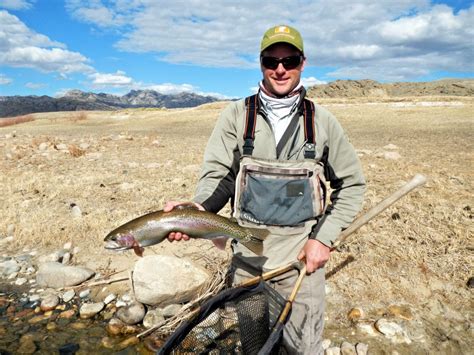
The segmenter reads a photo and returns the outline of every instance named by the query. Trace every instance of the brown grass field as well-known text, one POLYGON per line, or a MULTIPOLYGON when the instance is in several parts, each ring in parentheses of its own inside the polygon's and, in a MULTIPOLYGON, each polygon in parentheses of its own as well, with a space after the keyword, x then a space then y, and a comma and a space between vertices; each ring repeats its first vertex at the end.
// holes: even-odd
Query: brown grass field
MULTIPOLYGON (((320 101, 339 119, 360 156, 368 184, 364 210, 368 210, 419 172, 428 178, 427 184, 406 196, 351 236, 341 251, 333 254, 327 269, 329 273, 350 257, 355 258, 347 266, 332 274, 328 280, 329 290, 325 337, 339 345, 342 340, 366 342, 374 353, 462 353, 469 353, 473 348, 473 291, 465 285, 473 273, 473 232, 472 223, 474 166, 473 162, 474 98, 426 98, 361 102, 355 99, 320 101), (389 306, 408 306, 412 319, 397 319, 407 331, 412 343, 392 344, 381 336, 370 337, 359 332, 346 316, 352 307, 362 307, 367 321, 390 315, 389 306), (390 143, 401 156, 399 160, 388 160, 382 156, 390 143)), ((108 231, 133 218, 150 211, 161 209, 167 200, 188 200, 192 198, 206 141, 220 112, 227 103, 215 103, 189 109, 154 109, 107 112, 66 112, 31 114, 33 121, 0 128, 0 215, 0 237, 14 228, 14 239, 1 254, 10 254, 24 250, 54 251, 70 240, 81 249, 73 261, 98 269, 127 269, 138 259, 131 251, 120 255, 104 251, 102 240, 108 231), (72 218, 71 208, 75 203, 82 211, 82 217, 72 218)), ((208 241, 191 241, 187 243, 167 243, 149 248, 145 253, 170 253, 203 262, 209 256, 226 259, 230 253, 216 250, 208 241)))

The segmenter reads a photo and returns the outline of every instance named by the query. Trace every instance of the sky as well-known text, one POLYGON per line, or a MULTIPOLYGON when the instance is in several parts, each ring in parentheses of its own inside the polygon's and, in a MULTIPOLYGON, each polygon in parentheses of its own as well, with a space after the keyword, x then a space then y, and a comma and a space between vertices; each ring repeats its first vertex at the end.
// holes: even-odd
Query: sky
POLYGON ((259 62, 260 41, 264 32, 274 25, 286 24, 297 28, 303 36, 307 62, 301 79, 306 87, 341 79, 370 79, 382 82, 409 81, 430 81, 445 78, 474 78, 474 0, 335 0, 225 1, 179 0, 171 1, 149 0, 0 0, 0 96, 23 95, 39 95, 60 96, 72 89, 121 95, 133 90, 151 89, 166 94, 189 92, 225 98, 246 97, 254 92, 261 77, 259 62))

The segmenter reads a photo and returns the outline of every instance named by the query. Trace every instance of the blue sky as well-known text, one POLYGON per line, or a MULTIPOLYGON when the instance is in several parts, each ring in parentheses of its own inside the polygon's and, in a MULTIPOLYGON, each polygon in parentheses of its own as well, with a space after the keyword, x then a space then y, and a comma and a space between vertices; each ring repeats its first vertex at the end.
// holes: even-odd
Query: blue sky
POLYGON ((136 0, 0 0, 0 95, 40 95, 59 96, 71 89, 122 95, 134 89, 153 89, 164 93, 193 92, 221 97, 243 97, 252 93, 261 77, 258 61, 259 44, 264 31, 273 25, 288 24, 298 28, 303 36, 308 62, 303 74, 305 86, 342 79, 374 79, 382 82, 405 81, 428 81, 444 78, 474 78, 474 1, 458 0, 353 0, 306 0, 256 1, 242 0, 235 2, 220 0, 209 1, 195 0, 184 1, 136 0))

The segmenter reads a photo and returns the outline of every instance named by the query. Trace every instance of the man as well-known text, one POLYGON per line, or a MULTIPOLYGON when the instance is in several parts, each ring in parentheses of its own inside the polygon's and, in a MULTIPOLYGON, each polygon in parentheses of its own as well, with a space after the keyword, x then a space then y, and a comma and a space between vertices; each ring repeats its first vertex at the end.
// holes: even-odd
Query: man
MULTIPOLYGON (((199 208, 217 213, 231 199, 233 203, 233 213, 241 225, 268 228, 271 233, 264 242, 263 256, 257 256, 236 241, 232 241, 234 278, 235 284, 248 277, 289 263, 297 259, 305 261, 308 275, 304 280, 292 309, 292 314, 285 328, 282 346, 291 354, 318 354, 323 352, 321 345, 324 307, 324 265, 329 260, 331 246, 341 231, 351 223, 361 206, 365 189, 365 183, 358 158, 337 120, 326 110, 305 100, 305 90, 301 83, 301 76, 306 62, 302 37, 296 29, 285 25, 273 27, 266 31, 261 43, 260 63, 263 77, 256 97, 231 103, 222 113, 208 142, 204 157, 204 162, 194 201, 199 208), (325 183, 318 184, 320 178, 329 182, 332 189, 330 205, 326 208, 318 208, 319 199, 325 200, 325 183)), ((293 288, 297 275, 296 271, 270 281, 272 286, 286 298, 293 288)), ((190 237, 177 232, 169 235, 170 240, 186 240, 190 237)), ((169 201, 164 210, 170 210, 178 203, 169 201)), ((223 247, 222 243, 216 242, 216 246, 223 247)))

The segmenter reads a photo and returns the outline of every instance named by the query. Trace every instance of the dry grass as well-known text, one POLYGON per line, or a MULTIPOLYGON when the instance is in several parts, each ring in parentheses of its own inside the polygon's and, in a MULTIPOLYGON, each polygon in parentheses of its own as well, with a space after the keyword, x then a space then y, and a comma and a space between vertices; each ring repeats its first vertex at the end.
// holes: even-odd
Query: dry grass
MULTIPOLYGON (((351 255, 356 259, 330 278, 328 329, 334 326, 338 329, 329 335, 351 333, 345 314, 356 304, 374 312, 394 304, 409 304, 426 330, 428 340, 421 348, 436 351, 443 351, 442 331, 452 341, 456 332, 461 338, 454 349, 467 349, 472 343, 468 324, 472 319, 472 291, 465 287, 467 279, 472 276, 473 256, 472 208, 473 204, 473 99, 455 97, 462 105, 439 106, 415 105, 415 101, 406 99, 407 105, 393 105, 393 101, 357 104, 355 100, 321 100, 323 104, 339 118, 355 147, 361 151, 361 159, 368 184, 364 210, 368 210, 417 173, 425 174, 429 180, 426 186, 405 197, 350 237, 343 251, 332 256, 328 270, 335 268, 351 255), (383 159, 384 147, 390 143, 397 146, 402 159, 394 161, 383 159), (433 300, 440 303, 445 311, 443 321, 430 314, 433 300)), ((226 103, 214 103, 196 108, 179 110, 129 110, 113 112, 89 112, 80 125, 72 125, 71 113, 36 114, 36 121, 15 127, 16 137, 10 137, 11 127, 0 128, 0 194, 4 200, 0 207, 0 234, 5 234, 9 224, 15 225, 15 242, 8 247, 12 249, 57 248, 69 240, 82 249, 76 261, 98 267, 107 264, 134 263, 134 255, 119 256, 104 252, 102 242, 104 235, 114 227, 144 213, 161 208, 166 200, 189 200, 193 194, 206 141, 219 113, 226 103), (70 215, 73 202, 81 208, 83 217, 75 219, 70 215), (53 147, 66 144, 70 149, 56 151, 53 147), (83 143, 87 143, 88 149, 77 148, 83 143)), ((186 244, 165 244, 150 248, 148 252, 167 253, 199 260, 204 255, 224 259, 229 255, 213 248, 209 242, 191 241, 186 244)), ((417 102, 442 102, 434 98, 416 98, 417 102)))
POLYGON ((35 120, 34 116, 30 114, 26 115, 24 115, 11 118, 0 118, 0 127, 4 127, 14 125, 20 124, 21 123, 30 122, 35 120))

